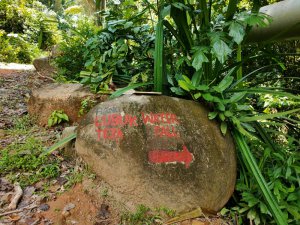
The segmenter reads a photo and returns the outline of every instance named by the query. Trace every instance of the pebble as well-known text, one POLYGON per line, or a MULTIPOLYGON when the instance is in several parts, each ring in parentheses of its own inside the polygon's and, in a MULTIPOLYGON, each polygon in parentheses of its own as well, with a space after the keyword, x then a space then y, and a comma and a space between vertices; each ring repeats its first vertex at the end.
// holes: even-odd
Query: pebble
POLYGON ((41 204, 39 207, 40 210, 45 211, 49 210, 50 208, 51 207, 47 204, 41 204))

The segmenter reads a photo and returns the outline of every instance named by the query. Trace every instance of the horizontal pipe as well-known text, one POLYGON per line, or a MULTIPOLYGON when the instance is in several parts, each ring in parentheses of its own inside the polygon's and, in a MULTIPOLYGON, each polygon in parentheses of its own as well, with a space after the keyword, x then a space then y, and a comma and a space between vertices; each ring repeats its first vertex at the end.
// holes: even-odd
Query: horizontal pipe
POLYGON ((247 38, 247 42, 254 42, 273 41, 286 39, 287 40, 291 40, 300 39, 300 0, 285 0, 280 2, 262 7, 259 12, 266 14, 272 18, 272 22, 266 27, 253 27, 249 34, 247 38))

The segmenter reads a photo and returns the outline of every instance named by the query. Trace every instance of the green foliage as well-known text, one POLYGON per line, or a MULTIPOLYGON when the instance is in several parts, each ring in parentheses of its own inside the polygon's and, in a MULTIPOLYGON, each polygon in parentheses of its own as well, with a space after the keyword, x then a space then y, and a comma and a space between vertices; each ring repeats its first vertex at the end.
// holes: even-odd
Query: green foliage
POLYGON ((0 151, 0 174, 6 175, 12 182, 19 182, 22 187, 33 184, 41 180, 49 178, 53 178, 58 176, 59 172, 58 161, 51 159, 47 156, 39 157, 42 152, 43 148, 41 141, 32 137, 27 138, 24 143, 14 143, 8 146, 0 151))
POLYGON ((143 16, 145 12, 143 11, 127 19, 123 19, 124 16, 110 10, 106 15, 106 23, 104 27, 98 27, 94 25, 93 21, 82 16, 78 15, 74 21, 74 17, 65 15, 64 22, 60 22, 60 27, 64 30, 63 34, 64 40, 60 45, 61 55, 55 59, 55 63, 59 69, 59 79, 65 81, 73 81, 82 83, 90 86, 93 91, 111 92, 113 83, 120 87, 132 83, 145 82, 152 80, 153 66, 154 35, 152 35, 153 29, 150 25, 143 23, 143 16))
POLYGON ((80 73, 84 68, 85 60, 84 54, 86 50, 85 45, 87 40, 95 35, 98 29, 94 24, 92 20, 82 15, 78 15, 78 21, 75 21, 73 17, 66 15, 65 18, 59 21, 59 25, 62 32, 63 41, 59 43, 59 50, 61 54, 54 58, 54 62, 58 69, 58 74, 57 79, 60 81, 70 81, 74 80, 76 81, 80 81, 80 73))
POLYGON ((63 110, 56 110, 52 112, 48 120, 48 126, 51 127, 55 125, 57 125, 63 122, 65 122, 69 121, 68 115, 63 112, 63 110))
POLYGON ((7 62, 26 63, 30 63, 37 54, 39 54, 39 50, 37 46, 35 45, 30 44, 29 42, 25 41, 22 35, 16 34, 6 34, 4 30, 0 30, 0 61, 3 62, 7 62))
POLYGON ((87 111, 88 113, 90 109, 95 106, 96 103, 97 102, 89 97, 87 97, 87 98, 81 101, 81 106, 79 110, 78 115, 81 116, 87 113, 87 111))
POLYGON ((49 154, 65 145, 69 142, 76 138, 77 134, 75 133, 73 133, 68 136, 62 139, 44 151, 43 152, 41 155, 42 156, 49 154))
POLYGON ((153 70, 152 67, 153 58, 152 54, 154 42, 154 37, 150 34, 151 26, 147 25, 134 26, 133 22, 129 20, 112 20, 107 22, 106 28, 102 30, 98 34, 91 38, 86 42, 84 55, 85 59, 85 71, 81 72, 82 79, 81 83, 90 85, 93 91, 97 91, 101 90, 105 91, 109 90, 109 86, 112 82, 118 85, 122 85, 130 83, 145 82, 153 78, 151 76, 153 70))
POLYGON ((34 119, 32 118, 27 114, 28 115, 21 116, 23 117, 18 117, 14 118, 13 123, 13 127, 9 129, 9 133, 13 135, 26 134, 30 134, 31 130, 32 131, 34 119))
POLYGON ((48 21, 55 18, 55 13, 49 10, 39 2, 34 0, 19 1, 9 0, 1 0, 0 5, 0 61, 29 63, 39 53, 39 49, 45 50, 49 48, 57 42, 58 38, 58 30, 55 24, 48 21))
MULTIPOLYGON (((269 142, 255 125, 254 121, 279 120, 284 117, 291 118, 291 114, 298 112, 299 108, 290 108, 286 111, 269 114, 260 114, 260 110, 255 103, 258 98, 267 94, 279 97, 286 97, 292 102, 299 101, 299 97, 288 92, 279 85, 271 86, 266 74, 261 71, 272 66, 276 68, 278 75, 281 71, 277 68, 285 69, 281 62, 274 57, 275 65, 259 67, 263 64, 252 63, 262 56, 251 53, 242 59, 241 51, 244 45, 243 41, 249 28, 253 26, 266 26, 271 20, 264 15, 256 13, 238 12, 235 0, 230 0, 228 9, 217 10, 212 0, 207 6, 208 1, 203 0, 193 4, 186 4, 184 0, 178 1, 159 2, 164 6, 165 11, 170 11, 171 20, 165 19, 164 24, 167 31, 165 37, 167 41, 155 43, 164 46, 167 72, 163 72, 164 67, 160 66, 160 72, 155 74, 164 74, 172 92, 177 95, 184 96, 188 93, 192 99, 205 103, 211 110, 208 118, 220 120, 221 132, 225 135, 228 131, 235 131, 234 135, 241 155, 241 167, 247 166, 241 172, 242 176, 251 178, 256 188, 254 193, 250 188, 251 194, 260 194, 261 208, 248 208, 243 212, 247 212, 249 220, 258 224, 262 221, 268 223, 274 219, 279 224, 286 224, 287 219, 292 223, 298 221, 294 206, 292 212, 283 207, 284 203, 275 198, 276 194, 268 182, 274 182, 274 178, 268 176, 266 182, 260 169, 252 155, 258 148, 269 142), (251 153, 245 141, 260 140, 259 145, 254 146, 251 153), (248 66, 245 73, 241 69, 242 64, 248 66), (255 82, 258 78, 262 78, 260 83, 255 82), (168 47, 173 48, 170 55, 168 47), (214 10, 221 14, 213 14, 214 10), (238 52, 235 58, 234 52, 238 52)), ((293 129, 299 130, 299 119, 291 119, 293 129)), ((161 66, 163 56, 154 63, 161 66)), ((240 224, 245 222, 245 218, 240 220, 240 224)), ((162 50, 156 46, 157 52, 162 50)))
POLYGON ((124 213, 121 217, 121 224, 124 225, 136 225, 143 224, 147 225, 162 224, 162 217, 165 216, 170 217, 174 217, 176 213, 172 210, 163 207, 154 209, 153 212, 150 208, 143 205, 139 205, 136 211, 137 212, 132 213, 128 212, 129 213, 124 213))

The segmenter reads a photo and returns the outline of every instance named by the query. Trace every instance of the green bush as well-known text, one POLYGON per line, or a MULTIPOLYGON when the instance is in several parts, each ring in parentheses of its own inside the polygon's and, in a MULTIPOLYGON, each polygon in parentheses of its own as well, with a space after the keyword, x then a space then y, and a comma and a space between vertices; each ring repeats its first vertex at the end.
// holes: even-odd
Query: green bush
POLYGON ((0 3, 0 34, 1 38, 0 43, 0 60, 7 62, 14 62, 29 63, 40 52, 39 49, 44 50, 49 49, 52 45, 56 44, 59 38, 58 28, 56 23, 54 23, 56 15, 54 12, 48 10, 46 6, 39 2, 34 0, 25 0, 21 1, 7 0, 2 0, 0 3))
POLYGON ((61 54, 53 60, 58 69, 58 76, 65 80, 75 80, 79 81, 80 79, 79 77, 80 71, 84 69, 85 60, 84 53, 86 49, 85 46, 86 41, 96 33, 97 29, 92 20, 87 17, 83 16, 79 16, 78 21, 73 21, 71 17, 66 17, 67 20, 60 21, 60 26, 62 33, 63 41, 59 45, 59 50, 61 54))
POLYGON ((112 82, 120 86, 127 85, 128 83, 145 82, 152 79, 153 69, 153 62, 154 40, 153 28, 147 24, 141 24, 133 19, 124 20, 126 19, 117 20, 116 16, 110 14, 107 19, 105 28, 95 26, 92 20, 82 16, 76 17, 76 21, 72 20, 72 17, 67 18, 68 23, 59 24, 64 31, 63 34, 64 40, 60 45, 61 55, 55 58, 55 63, 59 70, 59 79, 73 81, 80 81, 84 84, 90 85, 93 91, 107 91, 112 82))
POLYGON ((29 63, 33 60, 34 56, 38 54, 39 50, 37 46, 26 41, 23 39, 22 35, 16 34, 6 34, 4 30, 0 30, 0 61, 5 62, 29 63))

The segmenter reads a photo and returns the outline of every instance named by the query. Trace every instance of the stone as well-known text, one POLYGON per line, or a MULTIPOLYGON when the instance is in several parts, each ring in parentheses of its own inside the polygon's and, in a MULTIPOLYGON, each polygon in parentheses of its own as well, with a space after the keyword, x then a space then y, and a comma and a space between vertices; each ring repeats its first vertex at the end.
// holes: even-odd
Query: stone
POLYGON ((80 84, 59 84, 49 84, 38 89, 33 90, 30 96, 28 103, 28 111, 31 116, 36 117, 38 125, 44 126, 48 124, 48 120, 52 112, 56 110, 63 110, 68 116, 71 123, 80 121, 83 116, 78 113, 81 107, 81 102, 86 99, 89 98, 99 102, 106 100, 108 97, 104 95, 97 96, 91 93, 88 89, 84 87, 80 84))
POLYGON ((50 206, 48 204, 44 203, 45 204, 41 204, 39 207, 40 210, 44 211, 48 211, 50 208, 50 206))
POLYGON ((199 207, 206 211, 217 212, 225 205, 234 191, 236 176, 236 157, 234 144, 229 132, 225 137, 221 134, 218 122, 208 119, 208 110, 201 104, 192 101, 164 96, 138 95, 125 95, 116 99, 100 103, 90 111, 82 121, 77 129, 77 137, 75 145, 76 151, 94 171, 101 178, 114 188, 114 195, 119 199, 123 200, 126 206, 130 207, 142 204, 153 208, 163 206, 178 211, 189 211, 199 207))
POLYGON ((49 57, 42 57, 33 60, 33 64, 37 72, 42 72, 40 73, 46 74, 50 76, 56 71, 56 69, 51 63, 51 61, 49 57))
MULTIPOLYGON (((62 146, 61 145, 61 149, 64 149, 64 156, 65 156, 69 158, 74 158, 75 156, 75 140, 72 140, 66 143, 62 146)), ((66 138, 67 137, 76 132, 77 126, 72 126, 70 127, 65 127, 62 133, 61 138, 62 139, 66 138)))

